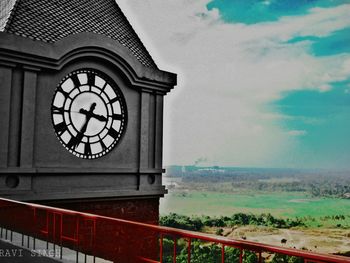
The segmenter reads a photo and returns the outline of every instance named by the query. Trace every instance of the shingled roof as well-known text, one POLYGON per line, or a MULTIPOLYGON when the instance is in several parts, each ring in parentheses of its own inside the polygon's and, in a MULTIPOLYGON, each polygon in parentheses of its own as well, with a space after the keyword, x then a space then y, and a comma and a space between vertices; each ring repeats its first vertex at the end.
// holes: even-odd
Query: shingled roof
POLYGON ((104 35, 116 40, 121 44, 129 49, 134 56, 145 66, 153 68, 157 68, 155 63, 123 13, 115 1, 116 0, 0 0, 0 31, 6 32, 41 41, 52 43, 69 35, 85 32, 91 32, 104 35))

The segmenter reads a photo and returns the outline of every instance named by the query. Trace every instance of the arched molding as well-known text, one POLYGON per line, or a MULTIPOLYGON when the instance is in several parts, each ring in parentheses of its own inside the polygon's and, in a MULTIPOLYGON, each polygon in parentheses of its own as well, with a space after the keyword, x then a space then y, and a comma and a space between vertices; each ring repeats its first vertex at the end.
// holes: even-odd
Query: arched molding
POLYGON ((18 36, 6 33, 0 33, 0 62, 9 62, 32 66, 44 69, 59 70, 66 65, 76 60, 89 58, 102 60, 115 66, 124 74, 134 88, 151 92, 168 93, 176 84, 176 74, 144 66, 137 59, 129 50, 118 42, 105 36, 92 33, 82 33, 68 36, 52 44, 28 39, 18 36))

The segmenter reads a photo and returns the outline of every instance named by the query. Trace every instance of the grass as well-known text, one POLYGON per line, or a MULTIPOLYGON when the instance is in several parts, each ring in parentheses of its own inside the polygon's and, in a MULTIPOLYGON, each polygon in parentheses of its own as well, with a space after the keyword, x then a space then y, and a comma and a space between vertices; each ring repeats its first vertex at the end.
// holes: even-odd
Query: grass
POLYGON ((190 216, 195 215, 224 216, 229 216, 238 212, 258 214, 265 213, 270 213, 275 216, 287 218, 304 217, 309 217, 306 221, 309 226, 316 227, 322 226, 329 227, 334 227, 340 224, 344 227, 350 227, 350 200, 331 198, 312 198, 304 193, 284 192, 245 194, 235 194, 201 191, 181 191, 168 193, 165 198, 161 200, 160 209, 160 214, 167 214, 171 212, 190 216), (336 219, 321 220, 321 217, 336 215, 346 215, 346 220, 334 220, 336 219))

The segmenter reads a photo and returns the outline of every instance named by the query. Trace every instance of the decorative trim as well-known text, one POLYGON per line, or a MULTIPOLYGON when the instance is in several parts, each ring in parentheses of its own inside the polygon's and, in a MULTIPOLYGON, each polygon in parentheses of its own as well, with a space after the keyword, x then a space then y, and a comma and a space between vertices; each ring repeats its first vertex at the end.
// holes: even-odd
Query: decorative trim
POLYGON ((8 168, 0 168, 0 175, 13 174, 22 174, 25 176, 33 174, 45 174, 49 173, 55 175, 70 174, 70 175, 74 174, 79 175, 79 174, 90 175, 97 175, 95 174, 103 175, 132 174, 138 174, 136 173, 145 174, 161 174, 165 172, 165 169, 152 169, 148 168, 144 169, 130 168, 103 168, 103 171, 101 171, 101 168, 73 168, 69 167, 65 168, 47 167, 25 168, 10 167, 8 168))
POLYGON ((35 132, 34 129, 35 123, 36 103, 34 103, 36 100, 37 78, 37 71, 32 71, 32 68, 29 68, 29 71, 25 70, 24 73, 23 87, 22 100, 21 135, 21 139, 20 146, 21 144, 20 159, 20 165, 23 167, 32 167, 34 159, 34 136, 35 132))
POLYGON ((21 67, 26 71, 40 72, 41 70, 41 68, 39 67, 32 66, 28 65, 25 65, 21 67))
POLYGON ((0 61, 0 66, 12 68, 15 68, 17 66, 16 63, 13 63, 4 61, 0 61))
POLYGON ((133 87, 142 91, 151 92, 157 92, 164 95, 172 89, 176 84, 176 74, 156 69, 150 68, 145 66, 134 57, 129 50, 118 42, 107 37, 92 33, 83 33, 69 36, 52 44, 39 41, 35 41, 22 37, 11 34, 0 32, 0 62, 24 64, 27 67, 53 70, 59 70, 64 66, 72 61, 88 57, 104 60, 116 66, 123 72, 130 82, 133 87))
MULTIPOLYGON (((120 191, 116 190, 106 191, 89 191, 79 192, 77 191, 73 192, 69 191, 65 192, 57 192, 37 193, 33 191, 28 190, 18 191, 15 193, 11 193, 11 199, 25 201, 30 201, 35 200, 35 202, 49 200, 58 200, 62 201, 66 199, 68 200, 81 199, 86 199, 87 201, 93 199, 116 199, 114 198, 123 199, 132 199, 134 200, 140 198, 154 198, 165 197, 163 196, 169 192, 164 188, 156 190, 151 191, 143 190, 145 191, 137 190, 128 190, 120 191)), ((0 191, 0 195, 5 198, 9 193, 8 189, 5 191, 0 191)))

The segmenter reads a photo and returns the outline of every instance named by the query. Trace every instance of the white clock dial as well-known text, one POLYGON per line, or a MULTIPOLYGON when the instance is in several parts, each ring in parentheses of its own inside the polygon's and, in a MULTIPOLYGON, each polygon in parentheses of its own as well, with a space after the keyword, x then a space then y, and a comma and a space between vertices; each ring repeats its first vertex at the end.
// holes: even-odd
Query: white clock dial
POLYGON ((90 69, 81 69, 68 74, 61 82, 56 89, 52 103, 51 111, 53 124, 56 135, 65 148, 77 157, 89 159, 93 159, 101 157, 111 151, 120 139, 125 130, 127 119, 127 113, 125 100, 118 86, 108 77, 100 72, 90 69))

